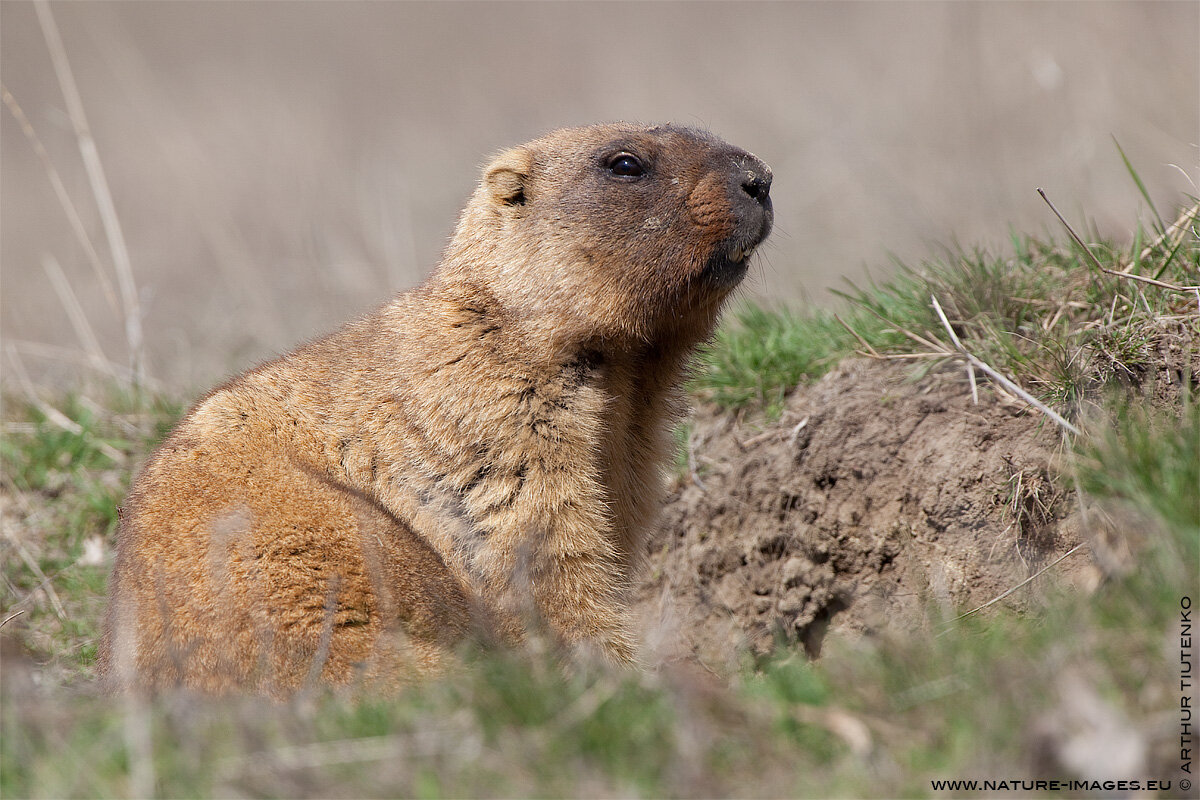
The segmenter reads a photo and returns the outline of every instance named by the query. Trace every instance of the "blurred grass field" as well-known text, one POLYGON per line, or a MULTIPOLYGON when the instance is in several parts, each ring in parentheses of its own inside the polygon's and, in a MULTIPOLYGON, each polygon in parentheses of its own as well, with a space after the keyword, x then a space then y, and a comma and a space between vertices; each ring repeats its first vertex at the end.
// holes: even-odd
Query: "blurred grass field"
MULTIPOLYGON (((941 241, 1004 246, 1008 227, 1038 236, 1055 229, 1034 189, 1042 185, 1075 220, 1085 211, 1101 235, 1127 241, 1145 202, 1130 186, 1111 139, 1116 137, 1139 169, 1153 202, 1165 207, 1185 191, 1200 154, 1200 64, 1195 57, 1200 5, 1185 2, 1021 3, 885 2, 841 3, 211 3, 188 0, 170 3, 106 2, 51 4, 123 231, 151 376, 177 391, 194 392, 337 325, 417 282, 435 266, 457 215, 490 154, 563 125, 619 119, 699 125, 761 156, 775 170, 776 227, 745 285, 748 298, 827 307, 846 276, 859 284, 889 277, 888 256, 915 263, 941 241)), ((44 257, 57 261, 109 362, 129 365, 125 314, 110 301, 22 128, 6 109, 0 113, 0 145, 3 149, 0 332, 36 382, 68 386, 93 360, 83 359, 44 257)), ((32 2, 0 2, 0 74, 41 141, 89 237, 108 261, 105 233, 71 118, 32 2)))

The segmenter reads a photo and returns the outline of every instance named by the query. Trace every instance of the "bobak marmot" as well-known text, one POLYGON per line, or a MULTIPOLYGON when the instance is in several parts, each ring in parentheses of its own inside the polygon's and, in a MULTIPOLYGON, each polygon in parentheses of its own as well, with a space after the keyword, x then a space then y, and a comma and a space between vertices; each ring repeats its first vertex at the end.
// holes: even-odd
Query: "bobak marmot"
POLYGON ((745 275, 748 257, 772 227, 771 171, 760 159, 701 130, 616 124, 561 130, 502 154, 486 168, 438 267, 425 283, 337 332, 239 376, 201 399, 147 462, 123 509, 100 661, 101 672, 116 686, 248 689, 283 695, 312 683, 398 682, 441 669, 460 641, 475 637, 517 642, 533 620, 563 645, 593 647, 618 663, 634 658, 624 596, 659 505, 687 358, 712 331, 722 303, 745 275))

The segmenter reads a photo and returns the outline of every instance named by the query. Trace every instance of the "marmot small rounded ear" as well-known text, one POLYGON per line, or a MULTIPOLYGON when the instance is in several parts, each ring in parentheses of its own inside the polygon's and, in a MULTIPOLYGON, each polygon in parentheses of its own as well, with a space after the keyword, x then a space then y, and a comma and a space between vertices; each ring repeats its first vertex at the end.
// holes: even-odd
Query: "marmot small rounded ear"
POLYGON ((526 200, 526 185, 532 166, 531 154, 523 148, 516 148, 502 154, 490 164, 485 173, 484 180, 490 197, 498 203, 505 205, 523 205, 526 200))

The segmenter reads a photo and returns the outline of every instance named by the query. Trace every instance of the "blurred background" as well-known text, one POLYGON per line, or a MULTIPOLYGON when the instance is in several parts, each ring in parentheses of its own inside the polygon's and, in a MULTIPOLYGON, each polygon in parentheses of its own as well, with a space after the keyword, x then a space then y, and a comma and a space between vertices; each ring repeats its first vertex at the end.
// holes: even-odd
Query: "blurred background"
MULTIPOLYGON (((949 241, 1005 247, 1010 230, 1059 232, 1034 187, 1043 187, 1070 221, 1127 240, 1145 206, 1113 142, 1119 140, 1164 216, 1197 190, 1200 134, 1200 3, 1196 2, 514 3, 89 2, 51 4, 129 248, 151 378, 188 392, 324 332, 419 282, 434 266, 487 156, 555 127, 616 119, 700 125, 763 157, 775 170, 776 231, 752 270, 745 297, 827 306, 843 281, 887 276, 892 257, 915 263, 949 241)), ((34 382, 73 380, 84 373, 88 346, 119 365, 129 363, 126 322, 73 233, 42 162, 10 107, 0 111, 0 321, 6 381, 22 367, 34 382)), ((0 80, 27 117, 115 283, 105 233, 42 29, 31 2, 0 1, 0 80)))

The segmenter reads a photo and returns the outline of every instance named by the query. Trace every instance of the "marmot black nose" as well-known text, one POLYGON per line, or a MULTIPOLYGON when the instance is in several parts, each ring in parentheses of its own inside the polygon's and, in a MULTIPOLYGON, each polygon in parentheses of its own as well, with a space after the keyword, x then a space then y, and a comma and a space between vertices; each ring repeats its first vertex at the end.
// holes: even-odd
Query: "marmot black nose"
POLYGON ((741 186, 742 190, 751 198, 760 204, 765 206, 768 201, 772 177, 770 171, 766 169, 760 170, 749 170, 743 180, 741 186))

